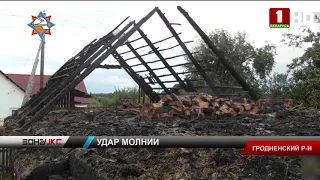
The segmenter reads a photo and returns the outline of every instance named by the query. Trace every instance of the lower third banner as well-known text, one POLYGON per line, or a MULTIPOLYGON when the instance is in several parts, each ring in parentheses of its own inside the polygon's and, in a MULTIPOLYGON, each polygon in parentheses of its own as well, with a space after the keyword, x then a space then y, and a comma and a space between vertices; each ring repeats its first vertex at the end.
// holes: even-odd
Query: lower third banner
POLYGON ((48 147, 55 148, 244 148, 242 155, 269 155, 290 156, 294 155, 298 156, 311 155, 320 155, 320 136, 239 136, 0 136, 0 148, 43 148, 41 147, 48 148, 48 147))

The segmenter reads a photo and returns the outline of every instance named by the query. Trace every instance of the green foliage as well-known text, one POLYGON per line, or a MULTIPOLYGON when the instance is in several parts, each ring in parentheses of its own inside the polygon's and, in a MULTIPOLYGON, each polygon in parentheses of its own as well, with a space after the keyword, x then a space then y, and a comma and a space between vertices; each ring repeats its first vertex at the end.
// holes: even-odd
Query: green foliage
POLYGON ((301 57, 293 59, 292 63, 287 65, 288 69, 288 73, 292 73, 292 78, 289 80, 295 85, 292 89, 291 97, 298 103, 302 103, 306 106, 312 106, 320 109, 320 69, 317 69, 314 67, 313 60, 320 59, 320 33, 311 31, 310 28, 302 28, 302 35, 286 34, 282 35, 286 38, 281 41, 289 46, 302 47, 303 44, 307 44, 310 45, 301 57))
MULTIPOLYGON (((275 63, 274 58, 276 54, 276 47, 273 45, 267 44, 264 46, 259 48, 255 47, 253 43, 248 41, 248 35, 244 32, 239 32, 233 37, 230 33, 223 29, 218 29, 209 33, 209 38, 225 56, 235 69, 242 77, 244 77, 257 91, 261 81, 266 78, 271 72, 275 63)), ((238 83, 224 66, 220 63, 218 58, 207 46, 202 40, 198 40, 197 45, 193 48, 193 52, 199 52, 193 56, 198 60, 200 65, 206 69, 210 69, 210 72, 207 73, 216 85, 235 86, 239 85, 238 83)), ((187 65, 183 67, 189 71, 195 70, 193 65, 187 65)), ((200 78, 198 74, 190 74, 187 78, 195 79, 196 78, 200 78)), ((188 62, 190 60, 187 58, 188 62)), ((199 81, 199 86, 201 83, 199 81)))
POLYGON ((265 98, 269 98, 273 100, 279 101, 283 101, 285 99, 291 98, 291 93, 293 86, 292 82, 290 80, 289 82, 288 74, 280 73, 274 73, 274 74, 263 82, 262 81, 261 89, 264 93, 265 98))
POLYGON ((298 101, 298 102, 303 103, 307 106, 311 106, 316 108, 320 108, 320 69, 311 68, 307 68, 303 70, 303 72, 306 77, 304 80, 300 80, 296 85, 292 93, 292 97, 298 101))
MULTIPOLYGON (((136 101, 138 100, 139 91, 137 87, 127 87, 129 88, 125 88, 119 89, 121 88, 116 89, 113 93, 101 94, 91 94, 92 98, 91 99, 92 101, 90 105, 89 103, 89 107, 104 107, 115 106, 120 99, 128 99, 126 98, 132 99, 136 101)), ((146 96, 146 102, 150 101, 149 100, 148 96, 147 98, 146 96)), ((142 96, 141 98, 141 103, 142 101, 142 96)))

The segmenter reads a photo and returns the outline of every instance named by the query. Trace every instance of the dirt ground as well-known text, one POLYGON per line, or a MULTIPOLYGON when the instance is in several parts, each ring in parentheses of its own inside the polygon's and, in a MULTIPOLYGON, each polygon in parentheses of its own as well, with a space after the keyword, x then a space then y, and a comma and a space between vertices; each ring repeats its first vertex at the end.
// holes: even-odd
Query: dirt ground
MULTIPOLYGON (((249 180, 266 179, 270 180, 289 179, 301 179, 301 157, 241 157, 241 149, 196 149, 186 148, 170 149, 135 148, 125 149, 114 149, 95 149, 78 152, 78 156, 98 173, 106 179, 200 179, 238 179, 249 180)), ((245 117, 234 117, 221 120, 191 120, 178 118, 174 119, 152 120, 143 120, 138 116, 125 111, 116 112, 112 109, 93 109, 93 115, 89 115, 84 111, 90 111, 91 109, 59 110, 53 111, 40 122, 36 123, 23 134, 27 135, 76 136, 101 135, 111 136, 115 135, 120 136, 176 135, 219 136, 242 136, 246 135, 261 136, 320 136, 320 122, 319 113, 309 109, 301 109, 293 111, 283 111, 266 119, 253 119, 245 117)), ((17 151, 15 158, 24 166, 31 166, 34 159, 47 160, 61 157, 74 150, 34 150, 17 151)), ((10 135, 10 129, 5 133, 10 135)), ((8 124, 12 124, 9 119, 8 124)))

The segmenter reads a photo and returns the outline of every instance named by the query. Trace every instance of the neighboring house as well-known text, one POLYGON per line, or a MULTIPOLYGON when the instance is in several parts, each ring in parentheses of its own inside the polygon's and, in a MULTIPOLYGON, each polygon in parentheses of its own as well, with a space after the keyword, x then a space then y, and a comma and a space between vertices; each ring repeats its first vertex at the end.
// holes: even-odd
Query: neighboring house
MULTIPOLYGON (((0 121, 1 121, 8 116, 12 115, 15 111, 21 107, 25 91, 26 90, 30 75, 16 74, 5 74, 0 69, 0 121)), ((74 89, 78 92, 76 93, 85 97, 74 97, 74 107, 86 107, 90 104, 91 100, 88 95, 86 87, 83 81, 74 89)), ((40 76, 35 74, 34 80, 34 84, 31 96, 36 94, 40 89, 40 76)), ((44 77, 44 85, 49 81, 50 76, 46 75, 44 77)))

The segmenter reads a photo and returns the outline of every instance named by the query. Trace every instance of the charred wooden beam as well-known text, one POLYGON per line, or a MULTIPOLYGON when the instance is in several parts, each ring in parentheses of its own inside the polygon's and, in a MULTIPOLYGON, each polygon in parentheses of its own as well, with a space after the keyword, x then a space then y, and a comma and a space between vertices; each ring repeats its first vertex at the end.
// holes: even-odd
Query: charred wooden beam
POLYGON ((70 76, 68 75, 70 74, 65 74, 51 78, 48 80, 49 82, 56 79, 60 79, 66 77, 70 76))
MULTIPOLYGON (((194 73, 198 73, 199 75, 199 71, 195 70, 196 71, 189 71, 179 72, 176 74, 181 75, 194 73)), ((161 75, 158 75, 159 78, 162 77, 172 76, 172 74, 165 74, 161 75)), ((203 69, 204 72, 211 71, 213 70, 211 69, 203 69)))
POLYGON ((139 85, 138 90, 138 104, 142 103, 141 102, 141 87, 139 85))
POLYGON ((219 59, 219 60, 226 68, 231 74, 238 82, 243 88, 244 90, 248 91, 250 95, 254 100, 258 100, 258 97, 254 91, 250 86, 236 71, 228 62, 224 55, 221 53, 209 38, 201 29, 189 15, 182 7, 178 6, 178 9, 188 21, 192 26, 198 33, 204 41, 212 51, 212 52, 216 54, 219 59))
POLYGON ((139 70, 141 71, 136 71, 137 75, 139 73, 145 72, 148 72, 150 70, 139 70))
MULTIPOLYGON (((178 45, 180 44, 172 46, 171 47, 158 50, 156 51, 160 52, 169 50, 180 46, 178 45)), ((145 54, 139 55, 142 57, 153 54, 155 53, 153 50, 145 54)), ((136 57, 130 57, 132 58, 125 59, 125 61, 130 61, 128 60, 136 59, 136 57)), ((194 41, 185 41, 187 42, 183 42, 186 43, 190 43, 194 41)), ((158 49, 157 47, 156 49, 158 49)))
MULTIPOLYGON (((161 68, 157 68, 151 69, 154 71, 159 70, 166 69, 166 67, 159 67, 161 68)), ((171 65, 170 67, 172 67, 171 65)))
POLYGON ((189 62, 186 62, 188 63, 184 63, 173 65, 170 66, 172 67, 176 67, 188 65, 193 63, 189 62))
POLYGON ((67 94, 63 99, 63 107, 66 108, 67 106, 67 98, 66 100, 67 96, 67 94))
POLYGON ((149 14, 143 18, 125 34, 124 34, 127 29, 134 23, 132 22, 130 23, 110 40, 110 41, 106 43, 105 47, 109 49, 98 58, 78 76, 70 77, 73 78, 68 81, 66 79, 58 88, 54 89, 59 91, 54 94, 53 93, 53 97, 48 96, 43 100, 48 102, 43 102, 39 104, 44 108, 40 108, 38 107, 33 109, 37 109, 36 113, 33 115, 30 121, 24 123, 17 131, 21 131, 24 130, 32 125, 32 123, 39 121, 46 114, 54 107, 57 102, 58 99, 62 97, 72 89, 78 84, 93 71, 111 54, 122 44, 134 33, 155 13, 158 8, 159 7, 155 7, 149 14), (120 35, 124 35, 122 36, 120 38, 120 35))
POLYGON ((186 91, 190 91, 190 90, 183 81, 170 66, 164 59, 164 58, 152 43, 146 36, 141 29, 138 29, 139 34, 140 34, 150 47, 153 51, 158 57, 167 68, 172 75, 173 75, 180 85, 181 87, 185 88, 186 91))
MULTIPOLYGON (((132 43, 138 41, 142 39, 142 37, 140 37, 133 40, 129 41, 126 42, 132 43)), ((120 46, 125 46, 126 44, 125 43, 120 46)), ((122 53, 118 53, 121 55, 122 55, 122 53)))
POLYGON ((124 24, 124 22, 128 20, 130 17, 131 16, 128 16, 121 22, 112 30, 105 36, 107 36, 111 34, 116 30, 123 24, 124 24))
MULTIPOLYGON (((176 67, 187 65, 192 63, 189 62, 187 63, 185 63, 173 65, 170 66, 171 68, 176 67)), ((158 70, 167 69, 167 67, 161 67, 152 69, 150 69, 154 71, 158 70)), ((142 70, 140 71, 135 71, 138 73, 146 72, 149 70, 142 70)))
MULTIPOLYGON (((167 60, 168 60, 180 57, 186 56, 186 54, 179 54, 181 55, 172 56, 164 59, 167 60)), ((161 62, 161 60, 156 60, 147 62, 149 64, 159 62, 161 62)), ((131 67, 134 67, 142 65, 140 62, 139 64, 131 65, 131 67)), ((199 52, 193 52, 195 53, 191 53, 191 54, 195 54, 199 52)))
MULTIPOLYGON (((180 57, 186 56, 188 54, 182 54, 178 55, 165 58, 165 60, 168 60, 180 57)), ((156 61, 151 61, 147 63, 149 64, 159 62, 161 62, 161 60, 154 60, 156 61)), ((190 53, 193 54, 200 53, 198 52, 192 52, 194 53, 190 53)))
MULTIPOLYGON (((190 71, 186 72, 180 72, 176 74, 181 75, 192 73, 196 73, 199 71, 190 71)), ((161 75, 158 75, 159 78, 162 77, 172 76, 172 74, 165 74, 161 75)), ((144 79, 145 79, 145 78, 144 77, 144 79)))
MULTIPOLYGON (((215 88, 228 89, 243 89, 242 87, 232 86, 215 86, 215 88)), ((209 86, 192 86, 197 89, 204 88, 209 88, 209 86)), ((184 89, 181 87, 176 87, 174 88, 167 88, 170 89, 184 89)), ((163 89, 161 88, 152 88, 155 89, 163 89)), ((191 81, 198 81, 196 80, 188 80, 191 81)), ((246 90, 245 92, 247 92, 246 90)))
MULTIPOLYGON (((165 41, 170 39, 174 37, 175 36, 171 36, 169 37, 152 43, 154 44, 154 45, 165 41)), ((149 45, 143 45, 145 46, 141 46, 137 48, 134 49, 137 50, 147 47, 149 47, 149 45)), ((126 51, 119 54, 121 55, 126 54, 131 52, 131 50, 130 50, 128 51, 126 51)), ((131 43, 135 41, 130 41, 129 43, 131 44, 131 43)), ((144 38, 142 37, 138 38, 140 39, 144 38)), ((178 35, 182 34, 183 33, 179 33, 178 35)))
MULTIPOLYGON (((68 72, 73 71, 71 70, 79 66, 78 62, 77 64, 74 65, 67 68, 61 70, 60 72, 56 73, 56 76, 58 76, 65 73, 66 72, 68 72)), ((55 77, 51 77, 49 78, 53 78, 55 77)))
POLYGON ((171 94, 171 93, 161 81, 154 72, 149 66, 143 59, 135 49, 134 51, 134 49, 130 43, 127 43, 128 48, 132 51, 132 52, 139 60, 145 67, 149 72, 155 79, 164 90, 166 93, 171 94))
MULTIPOLYGON (((143 100, 142 101, 144 105, 145 103, 145 98, 146 100, 145 92, 143 90, 142 93, 143 100)), ((152 102, 152 99, 149 100, 152 102)), ((158 97, 160 96, 158 95, 157 95, 158 97)))
POLYGON ((187 55, 190 60, 197 70, 202 77, 203 77, 210 88, 216 95, 220 95, 218 94, 221 93, 216 90, 212 81, 213 80, 209 78, 206 73, 197 61, 189 50, 178 35, 177 34, 173 27, 172 27, 170 23, 163 13, 162 13, 160 9, 157 12, 160 17, 163 21, 169 30, 173 35, 176 39, 179 44, 183 50, 187 55))
MULTIPOLYGON (((178 45, 171 46, 171 47, 158 50, 159 52, 164 51, 166 51, 180 46, 180 44, 176 44, 178 45)), ((195 41, 192 40, 190 41, 186 41, 182 43, 186 44, 191 43, 195 41)), ((152 51, 148 53, 153 53, 153 51, 152 51)))
POLYGON ((54 75, 60 72, 65 69, 67 69, 73 67, 78 64, 78 61, 76 60, 80 60, 79 59, 75 60, 71 62, 70 62, 64 66, 51 77, 54 77, 54 75))
POLYGON ((75 107, 75 99, 74 92, 72 91, 70 91, 70 107, 73 108, 75 107))
MULTIPOLYGON (((162 81, 162 83, 174 83, 178 81, 175 80, 169 80, 165 81, 162 81)), ((185 81, 192 81, 190 82, 195 81, 203 81, 203 79, 189 79, 185 81)), ((150 84, 149 82, 148 84, 150 84)), ((207 85, 206 87, 208 87, 207 85)), ((241 87, 241 89, 242 89, 242 88, 241 87)))
POLYGON ((191 81, 189 82, 198 81, 204 81, 204 79, 200 78, 198 79, 185 79, 185 81, 191 81))
MULTIPOLYGON (((162 83, 174 83, 178 81, 175 80, 172 80, 168 81, 162 81, 162 83)), ((148 84, 153 84, 149 82, 148 84)), ((162 88, 161 87, 161 89, 162 89, 162 88)))
POLYGON ((110 65, 104 64, 106 65, 102 65, 98 66, 98 68, 109 69, 121 69, 122 68, 121 65, 110 65))
POLYGON ((147 77, 149 82, 150 83, 153 85, 156 83, 153 79, 153 78, 149 76, 147 77))
POLYGON ((68 102, 66 102, 68 109, 70 106, 70 92, 69 92, 66 97, 66 101, 68 102))

